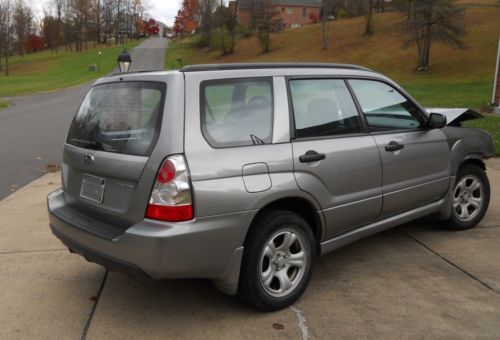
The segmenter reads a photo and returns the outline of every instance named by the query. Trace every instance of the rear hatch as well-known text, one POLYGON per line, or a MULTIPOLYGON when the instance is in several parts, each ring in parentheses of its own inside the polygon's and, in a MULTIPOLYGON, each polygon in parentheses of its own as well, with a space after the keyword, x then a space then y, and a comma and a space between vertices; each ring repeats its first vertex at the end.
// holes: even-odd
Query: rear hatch
POLYGON ((66 202, 73 208, 93 218, 121 228, 126 228, 143 219, 156 173, 164 157, 174 152, 168 143, 161 142, 161 136, 170 123, 166 116, 168 111, 167 82, 137 80, 125 81, 121 78, 114 82, 107 82, 96 85, 91 89, 82 103, 70 127, 64 150, 62 168, 63 184, 66 202))

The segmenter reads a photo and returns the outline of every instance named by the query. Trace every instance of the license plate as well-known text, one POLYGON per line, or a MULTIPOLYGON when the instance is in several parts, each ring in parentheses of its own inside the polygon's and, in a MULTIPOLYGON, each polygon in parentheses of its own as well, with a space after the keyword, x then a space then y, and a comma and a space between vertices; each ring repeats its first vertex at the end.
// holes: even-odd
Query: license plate
POLYGON ((80 195, 81 197, 101 204, 103 200, 105 185, 105 179, 100 177, 95 176, 86 174, 84 174, 82 179, 82 183, 80 195))

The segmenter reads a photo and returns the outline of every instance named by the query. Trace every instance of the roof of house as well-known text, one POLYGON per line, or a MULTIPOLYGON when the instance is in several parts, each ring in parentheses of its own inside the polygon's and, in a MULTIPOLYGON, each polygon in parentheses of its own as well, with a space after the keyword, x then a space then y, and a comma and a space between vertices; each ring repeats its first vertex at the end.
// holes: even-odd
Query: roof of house
MULTIPOLYGON (((292 6, 316 7, 321 7, 322 5, 322 1, 320 0, 271 0, 275 5, 292 6)), ((238 6, 240 8, 251 8, 252 6, 252 2, 256 3, 260 0, 237 0, 238 6)))

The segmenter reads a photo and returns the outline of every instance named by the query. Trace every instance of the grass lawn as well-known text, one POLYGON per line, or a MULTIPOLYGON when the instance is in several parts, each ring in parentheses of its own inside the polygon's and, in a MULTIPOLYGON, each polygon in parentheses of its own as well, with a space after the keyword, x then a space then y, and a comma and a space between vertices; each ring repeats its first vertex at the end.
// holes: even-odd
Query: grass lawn
MULTIPOLYGON (((196 37, 175 40, 171 43, 166 55, 165 69, 179 68, 176 58, 182 58, 184 65, 204 63, 259 62, 295 61, 300 62, 326 62, 358 64, 369 67, 386 75, 395 80, 423 105, 427 107, 470 107, 478 110, 487 109, 491 99, 500 25, 500 5, 492 0, 460 0, 467 7, 464 20, 464 26, 467 32, 463 39, 468 47, 464 49, 457 49, 438 43, 434 43, 431 52, 431 70, 424 72, 416 72, 416 47, 403 48, 404 36, 398 32, 398 24, 404 19, 399 13, 379 13, 375 15, 375 34, 369 37, 363 36, 365 17, 336 20, 330 25, 328 50, 321 51, 321 25, 309 25, 298 29, 288 30, 272 35, 272 51, 266 54, 262 54, 256 37, 239 38, 236 44, 235 53, 231 55, 221 56, 220 51, 209 51, 195 47, 196 37)), ((466 126, 482 128, 489 131, 495 139, 497 155, 500 155, 500 116, 486 115, 484 119, 467 122, 466 126)))
MULTIPOLYGON (((12 57, 9 61, 11 68, 11 74, 8 78, 4 73, 0 73, 0 97, 29 94, 54 90, 82 84, 109 73, 117 65, 116 60, 118 55, 123 49, 122 45, 108 47, 104 45, 93 48, 93 43, 89 43, 89 50, 80 53, 74 52, 65 52, 63 47, 59 48, 59 53, 53 53, 49 51, 43 51, 38 53, 12 57), (98 51, 102 51, 101 60, 101 70, 93 72, 88 71, 88 65, 93 64, 98 64, 98 51)), ((137 45, 141 41, 134 41, 124 45, 129 49, 137 45)))
POLYGON ((500 157, 500 115, 485 115, 484 118, 468 121, 463 124, 468 127, 480 128, 486 130, 492 134, 495 144, 496 155, 500 157))
POLYGON ((2 100, 0 100, 0 109, 9 108, 11 104, 10 103, 10 102, 2 100))
POLYGON ((416 47, 403 48, 404 36, 398 31, 398 25, 404 19, 399 13, 379 13, 375 15, 375 34, 368 37, 363 35, 365 17, 336 20, 330 26, 328 51, 321 51, 321 25, 310 25, 297 29, 291 29, 272 35, 272 52, 262 55, 257 39, 253 37, 238 39, 234 55, 221 56, 219 51, 210 51, 196 48, 194 43, 195 37, 174 41, 167 52, 165 66, 168 69, 177 67, 176 58, 182 58, 184 64, 207 63, 293 61, 314 62, 333 62, 357 64, 369 67, 390 77, 400 84, 425 106, 442 107, 472 107, 478 109, 485 108, 491 101, 493 78, 498 43, 500 7, 490 0, 464 0, 468 7, 465 13, 464 26, 468 33, 463 38, 467 46, 467 49, 457 49, 435 42, 431 52, 431 70, 427 72, 416 72, 416 47))

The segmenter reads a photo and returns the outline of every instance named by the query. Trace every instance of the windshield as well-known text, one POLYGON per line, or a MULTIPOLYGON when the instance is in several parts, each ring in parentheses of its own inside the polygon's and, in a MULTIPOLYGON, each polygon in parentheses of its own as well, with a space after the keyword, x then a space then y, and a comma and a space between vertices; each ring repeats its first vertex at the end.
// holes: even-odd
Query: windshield
POLYGON ((98 85, 91 89, 82 103, 71 125, 67 140, 69 144, 85 148, 110 152, 144 156, 149 156, 155 145, 159 132, 160 124, 164 103, 166 85, 162 83, 146 82, 122 82, 98 85))

